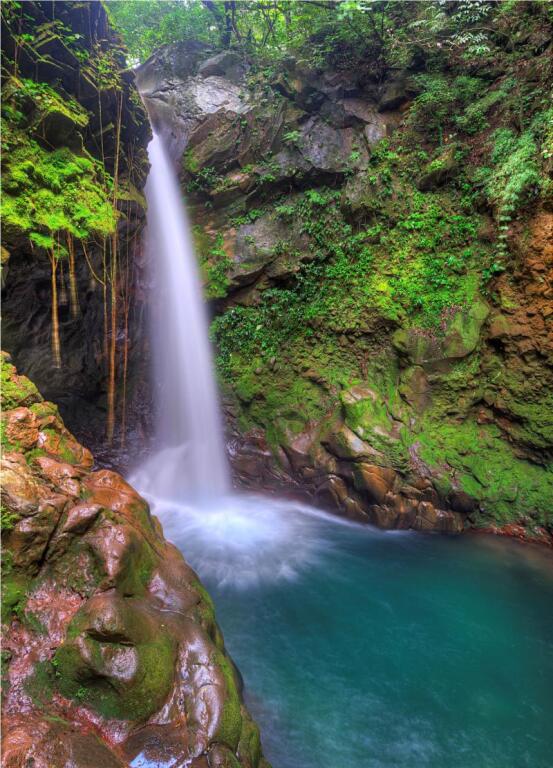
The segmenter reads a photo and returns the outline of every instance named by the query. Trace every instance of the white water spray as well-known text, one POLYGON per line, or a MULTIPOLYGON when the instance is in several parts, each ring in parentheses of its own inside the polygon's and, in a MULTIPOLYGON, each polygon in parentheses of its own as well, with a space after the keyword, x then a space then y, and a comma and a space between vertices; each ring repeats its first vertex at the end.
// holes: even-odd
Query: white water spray
POLYGON ((147 496, 176 500, 217 497, 229 492, 230 482, 207 329, 208 323, 190 229, 177 178, 160 137, 155 135, 147 149, 151 166, 145 190, 148 205, 147 220, 147 237, 154 295, 151 335, 154 362, 157 429, 157 452, 135 475, 133 482, 147 496))
POLYGON ((154 455, 130 478, 130 482, 146 497, 163 523, 168 536, 190 558, 202 575, 234 588, 246 587, 265 581, 290 580, 317 561, 319 551, 328 547, 319 533, 321 519, 332 520, 322 513, 304 505, 251 494, 232 494, 207 331, 207 320, 190 230, 177 179, 160 137, 155 136, 148 148, 151 169, 146 186, 149 260, 152 270, 152 313, 151 334, 157 407, 157 443, 154 455))

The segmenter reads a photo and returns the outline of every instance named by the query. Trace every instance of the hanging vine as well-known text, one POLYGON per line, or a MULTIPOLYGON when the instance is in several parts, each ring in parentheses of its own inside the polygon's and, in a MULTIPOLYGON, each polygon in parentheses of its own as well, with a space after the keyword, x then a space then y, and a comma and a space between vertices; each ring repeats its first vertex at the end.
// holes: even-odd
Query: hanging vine
POLYGON ((52 15, 45 16, 42 5, 5 0, 1 6, 2 21, 9 40, 3 60, 2 148, 3 152, 3 210, 4 242, 28 240, 32 250, 48 258, 51 296, 51 346, 53 367, 59 369, 63 364, 62 344, 65 325, 79 321, 82 311, 79 290, 80 258, 94 285, 101 286, 103 323, 100 365, 105 367, 108 405, 106 423, 107 440, 112 441, 116 430, 116 416, 120 412, 123 431, 126 423, 126 383, 128 371, 128 339, 130 304, 129 238, 127 221, 118 226, 122 217, 129 218, 130 205, 121 213, 120 201, 127 198, 126 182, 131 173, 123 138, 123 123, 136 107, 135 103, 129 108, 130 90, 122 74, 126 62, 117 40, 98 37, 105 32, 99 20, 104 11, 93 3, 76 6, 80 21, 77 32, 68 26, 67 6, 51 4, 52 15), (95 118, 63 88, 63 83, 71 83, 76 69, 81 83, 96 90, 97 111, 95 118), (81 137, 70 144, 80 149, 53 148, 46 129, 53 116, 81 137), (61 72, 55 83, 40 81, 44 63, 61 72), (122 391, 121 409, 117 409, 117 391, 122 391), (59 311, 68 304, 68 315, 59 311), (124 341, 119 350, 121 329, 124 341))

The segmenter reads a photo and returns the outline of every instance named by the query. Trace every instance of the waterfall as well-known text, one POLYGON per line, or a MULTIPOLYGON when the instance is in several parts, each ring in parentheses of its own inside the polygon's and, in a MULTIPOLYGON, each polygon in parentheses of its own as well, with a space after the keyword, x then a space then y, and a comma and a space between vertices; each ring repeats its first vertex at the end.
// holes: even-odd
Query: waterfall
POLYGON ((160 137, 155 134, 148 148, 151 167, 145 189, 147 204, 147 244, 152 285, 151 340, 156 411, 156 452, 136 474, 132 482, 147 496, 176 500, 223 495, 231 489, 208 334, 208 321, 190 228, 177 177, 160 137))

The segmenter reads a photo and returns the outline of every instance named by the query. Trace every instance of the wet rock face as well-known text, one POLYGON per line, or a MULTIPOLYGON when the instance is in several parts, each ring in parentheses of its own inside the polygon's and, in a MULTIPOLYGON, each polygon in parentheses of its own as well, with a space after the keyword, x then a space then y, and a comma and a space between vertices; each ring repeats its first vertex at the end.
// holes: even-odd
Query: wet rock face
POLYGON ((146 502, 118 475, 108 470, 92 471, 93 458, 65 428, 55 405, 44 401, 32 384, 3 360, 3 380, 7 382, 8 399, 3 404, 2 520, 3 738, 3 766, 9 768, 24 765, 89 768, 126 766, 137 758, 159 764, 267 766, 261 755, 258 731, 242 703, 238 675, 226 651, 209 596, 177 550, 165 541, 159 523, 151 516, 146 502))

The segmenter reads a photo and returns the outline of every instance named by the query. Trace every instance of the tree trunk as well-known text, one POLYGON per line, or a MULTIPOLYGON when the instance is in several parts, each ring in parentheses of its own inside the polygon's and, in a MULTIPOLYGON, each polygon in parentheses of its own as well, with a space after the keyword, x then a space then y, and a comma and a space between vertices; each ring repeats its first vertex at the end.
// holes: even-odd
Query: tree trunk
POLYGON ((59 327, 58 302, 57 283, 57 260, 53 250, 53 248, 49 256, 51 267, 51 297, 52 301, 51 320, 51 346, 54 365, 57 368, 61 368, 61 349, 59 327))
POLYGON ((73 237, 68 232, 67 239, 69 258, 69 282, 70 304, 70 313, 72 318, 75 319, 79 316, 80 310, 75 269, 75 253, 73 237))
MULTIPOLYGON (((116 361, 117 321, 116 277, 112 272, 110 311, 110 329, 111 333, 109 353, 108 403, 107 426, 107 439, 110 444, 113 439, 115 427, 115 383, 116 361)), ((114 235, 114 240, 116 239, 116 235, 114 235)))

